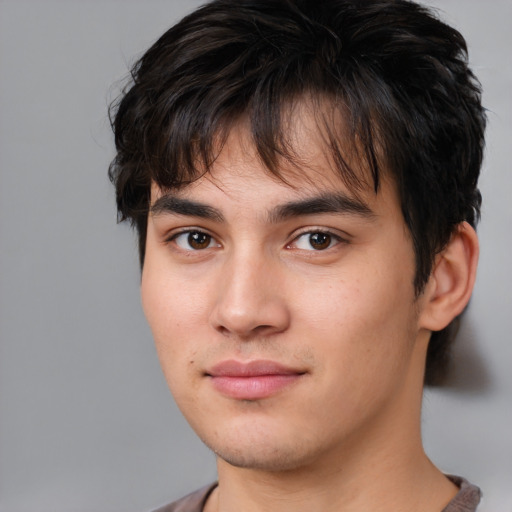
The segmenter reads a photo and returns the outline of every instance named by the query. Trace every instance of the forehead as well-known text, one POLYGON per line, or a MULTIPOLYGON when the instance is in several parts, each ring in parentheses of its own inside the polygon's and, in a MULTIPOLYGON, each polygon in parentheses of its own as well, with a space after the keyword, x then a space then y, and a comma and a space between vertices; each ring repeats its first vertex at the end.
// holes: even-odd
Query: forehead
POLYGON ((191 183, 171 189, 162 188, 153 182, 152 193, 151 215, 169 213, 206 218, 217 221, 248 214, 272 223, 306 215, 335 213, 373 221, 391 215, 402 222, 395 187, 385 178, 378 192, 369 183, 368 172, 360 162, 350 160, 351 168, 358 173, 358 186, 350 186, 326 149, 323 137, 307 117, 296 124, 289 138, 290 155, 280 156, 277 174, 265 164, 258 153, 247 125, 240 124, 229 132, 215 160, 209 169, 191 183))
POLYGON ((176 194, 190 194, 206 181, 221 186, 219 180, 222 175, 222 186, 236 183, 238 187, 252 187, 251 183, 261 178, 262 173, 266 174, 270 183, 288 187, 297 191, 309 192, 340 189, 357 198, 372 197, 378 192, 378 182, 387 176, 375 176, 375 169, 370 169, 365 148, 360 147, 346 126, 347 122, 341 118, 339 111, 326 101, 314 101, 310 99, 290 104, 272 130, 273 136, 268 139, 257 137, 254 132, 254 120, 246 116, 224 126, 224 131, 220 130, 213 143, 214 149, 211 163, 205 164, 200 155, 196 155, 194 170, 190 174, 193 178, 171 188, 159 183, 153 190, 163 189, 176 194))

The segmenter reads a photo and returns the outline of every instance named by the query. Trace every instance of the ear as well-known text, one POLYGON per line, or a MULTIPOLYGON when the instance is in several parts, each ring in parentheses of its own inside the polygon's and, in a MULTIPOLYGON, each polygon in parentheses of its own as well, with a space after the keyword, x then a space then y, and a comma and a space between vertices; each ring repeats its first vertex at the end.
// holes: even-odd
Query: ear
POLYGON ((423 294, 423 306, 419 317, 420 326, 431 331, 438 331, 444 328, 457 316, 463 311, 469 301, 475 282, 479 250, 478 239, 475 230, 466 222, 462 222, 457 228, 444 250, 437 255, 434 267, 423 294))

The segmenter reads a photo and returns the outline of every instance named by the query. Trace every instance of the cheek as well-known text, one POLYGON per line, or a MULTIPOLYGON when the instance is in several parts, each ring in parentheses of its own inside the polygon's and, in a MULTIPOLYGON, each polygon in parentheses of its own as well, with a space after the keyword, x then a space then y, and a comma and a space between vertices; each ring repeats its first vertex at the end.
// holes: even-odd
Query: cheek
MULTIPOLYGON (((300 311, 296 311, 296 316, 310 325, 304 327, 322 348, 323 353, 327 355, 325 363, 333 380, 336 374, 345 375, 347 382, 358 383, 363 386, 370 381, 370 375, 392 378, 393 374, 406 362, 415 338, 414 327, 416 312, 414 305, 414 292, 412 284, 412 269, 406 269, 402 272, 390 271, 391 267, 384 264, 381 268, 367 266, 361 272, 339 273, 329 276, 329 284, 321 288, 321 292, 310 295, 300 294, 300 311)), ((302 290, 307 289, 302 282, 302 290)))
POLYGON ((182 340, 186 334, 198 328, 205 309, 204 304, 205 290, 198 283, 179 272, 172 270, 166 261, 160 262, 158 257, 154 256, 146 260, 142 274, 141 289, 141 296, 144 313, 153 333, 157 345, 168 342, 172 346, 176 340, 182 340))
POLYGON ((151 261, 147 261, 144 267, 141 284, 141 292, 142 306, 153 336, 157 352, 164 374, 169 385, 174 387, 176 382, 193 367, 195 359, 194 347, 191 343, 189 336, 199 323, 194 317, 199 309, 189 307, 190 298, 179 292, 180 284, 163 272, 159 272, 154 266, 151 261))
POLYGON ((298 280, 295 293, 295 305, 302 310, 298 315, 306 315, 319 329, 335 326, 340 333, 352 331, 362 331, 375 327, 380 327, 384 328, 394 321, 409 315, 414 302, 412 280, 408 276, 408 272, 400 273, 393 268, 393 272, 378 268, 374 265, 368 265, 359 272, 355 270, 335 272, 325 276, 314 288, 311 282, 298 280), (303 290, 311 290, 306 295, 303 290))
POLYGON ((142 279, 141 289, 142 305, 154 339, 157 355, 167 384, 174 398, 180 409, 195 410, 196 391, 198 370, 197 369, 197 352, 190 334, 196 330, 194 318, 187 317, 187 311, 191 310, 185 306, 186 299, 180 300, 180 294, 176 293, 173 287, 170 293, 166 284, 161 279, 153 280, 148 272, 142 279))

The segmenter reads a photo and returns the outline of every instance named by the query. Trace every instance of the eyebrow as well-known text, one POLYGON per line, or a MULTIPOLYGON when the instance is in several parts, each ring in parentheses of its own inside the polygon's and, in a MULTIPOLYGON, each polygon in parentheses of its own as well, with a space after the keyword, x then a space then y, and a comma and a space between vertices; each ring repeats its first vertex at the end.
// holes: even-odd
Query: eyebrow
POLYGON ((357 198, 351 197, 341 192, 334 193, 324 193, 318 196, 302 200, 292 201, 276 207, 271 213, 271 218, 273 222, 279 222, 294 217, 326 213, 345 214, 355 215, 362 218, 373 219, 376 215, 365 202, 357 198))
POLYGON ((202 203, 168 194, 165 194, 156 200, 150 208, 150 213, 155 216, 166 213, 175 214, 186 216, 192 216, 212 220, 218 222, 224 222, 224 217, 219 209, 202 203))
MULTIPOLYGON (((288 202, 277 206, 269 212, 269 220, 273 223, 281 222, 290 218, 325 213, 350 214, 369 219, 375 218, 376 214, 360 199, 351 197, 341 192, 334 193, 324 193, 314 197, 288 202)), ((156 200, 150 208, 150 213, 155 216, 167 213, 188 216, 192 216, 219 222, 223 222, 225 218, 219 209, 203 203, 169 194, 165 194, 156 200)))

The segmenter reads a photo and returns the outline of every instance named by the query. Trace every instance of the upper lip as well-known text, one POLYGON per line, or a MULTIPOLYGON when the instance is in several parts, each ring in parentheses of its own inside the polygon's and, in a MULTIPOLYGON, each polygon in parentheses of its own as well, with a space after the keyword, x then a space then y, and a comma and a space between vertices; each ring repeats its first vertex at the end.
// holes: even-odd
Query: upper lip
POLYGON ((254 360, 246 362, 242 362, 234 360, 226 360, 212 366, 205 374, 215 377, 252 377, 270 375, 286 375, 301 374, 305 373, 304 371, 286 366, 276 362, 268 360, 254 360))

